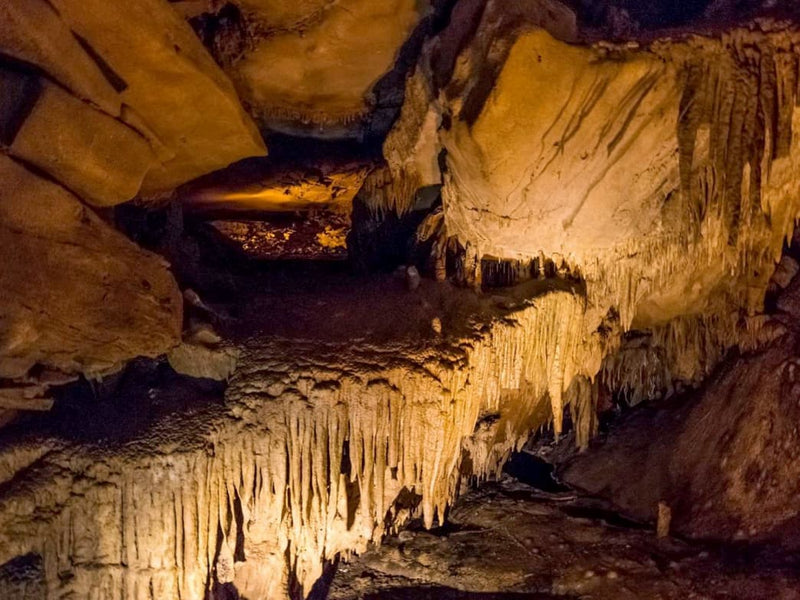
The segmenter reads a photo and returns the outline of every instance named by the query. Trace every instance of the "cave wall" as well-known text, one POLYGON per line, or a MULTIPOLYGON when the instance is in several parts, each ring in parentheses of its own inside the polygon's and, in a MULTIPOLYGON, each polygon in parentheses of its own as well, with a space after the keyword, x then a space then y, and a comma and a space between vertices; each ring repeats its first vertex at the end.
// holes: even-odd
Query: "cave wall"
POLYGON ((179 342, 182 323, 182 301, 166 262, 136 247, 108 223, 114 219, 106 209, 101 219, 90 207, 103 209, 144 196, 170 195, 176 186, 245 157, 267 153, 263 141, 249 116, 243 110, 233 86, 180 16, 167 3, 156 1, 79 3, 67 1, 11 0, 0 5, 0 143, 2 147, 2 240, 0 247, 5 265, 0 278, 0 310, 3 340, 0 348, 1 377, 13 381, 2 394, 29 399, 46 391, 48 385, 27 372, 35 365, 69 375, 96 375, 113 370, 133 357, 161 355, 179 342))
MULTIPOLYGON (((575 18, 558 3, 532 2, 521 15, 508 11, 502 3, 460 4, 449 27, 427 45, 405 92, 409 101, 384 146, 388 174, 374 195, 375 206, 406 210, 420 185, 438 180, 442 187, 444 226, 439 247, 455 242, 466 251, 468 264, 479 265, 484 258, 514 262, 524 271, 548 262, 587 281, 587 332, 605 329, 620 337, 630 330, 649 331, 667 366, 638 358, 619 367, 619 354, 609 353, 603 378, 612 390, 628 385, 623 379, 663 388, 671 377, 696 382, 712 368, 728 348, 747 341, 758 326, 764 294, 786 240, 791 237, 798 208, 798 187, 793 171, 797 159, 797 30, 767 21, 704 35, 687 33, 648 42, 576 44, 575 18)), ((479 285, 480 270, 471 266, 473 283, 479 285)))
POLYGON ((140 355, 157 356, 179 341, 182 324, 183 302, 177 286, 164 260, 140 248, 104 222, 63 187, 38 176, 8 157, 0 155, 0 179, 4 184, 0 189, 0 244, 5 256, 0 278, 0 378, 25 381, 29 371, 36 364, 61 373, 96 375, 118 368, 121 363, 140 355))
MULTIPOLYGON (((309 591, 327 560, 360 551, 409 516, 397 497, 414 493, 427 526, 441 518, 463 482, 489 476, 531 431, 550 422, 561 434, 568 406, 582 447, 595 430, 599 391, 623 393, 632 403, 662 393, 676 381, 698 382, 733 347, 749 349, 772 339, 761 312, 765 290, 800 207, 797 173, 797 33, 793 26, 762 22, 706 35, 675 34, 643 43, 616 44, 583 42, 575 14, 560 3, 538 0, 517 3, 461 1, 441 33, 427 40, 404 89, 401 114, 383 146, 384 165, 367 176, 362 165, 348 172, 348 203, 361 185, 360 199, 377 211, 406 212, 418 202, 421 189, 441 189, 442 212, 436 219, 434 248, 459 246, 468 282, 479 290, 482 258, 505 261, 544 277, 526 306, 497 315, 468 333, 413 346, 348 341, 337 345, 276 337, 247 340, 223 409, 167 420, 132 445, 90 448, 58 438, 20 438, 2 446, 3 509, 0 513, 0 565, 31 553, 42 558, 41 584, 53 597, 196 598, 217 586, 234 585, 244 596, 284 598, 290 586, 309 591)), ((175 10, 159 0, 83 3, 40 0, 0 6, 3 90, 0 247, 12 259, 0 275, 0 376, 23 389, 35 364, 67 374, 101 375, 133 357, 161 355, 179 343, 183 303, 165 262, 129 242, 87 205, 112 206, 138 196, 168 196, 177 185, 267 149, 237 93, 260 126, 302 133, 352 135, 373 106, 370 96, 427 10, 419 3, 298 3, 292 7, 253 0, 236 3, 249 24, 241 46, 221 48, 226 30, 211 45, 232 83, 175 10)), ((303 173, 293 181, 257 182, 243 197, 297 208, 282 196, 312 204, 297 189, 327 198, 331 184, 303 173)), ((214 199, 241 200, 241 190, 204 189, 214 199)))

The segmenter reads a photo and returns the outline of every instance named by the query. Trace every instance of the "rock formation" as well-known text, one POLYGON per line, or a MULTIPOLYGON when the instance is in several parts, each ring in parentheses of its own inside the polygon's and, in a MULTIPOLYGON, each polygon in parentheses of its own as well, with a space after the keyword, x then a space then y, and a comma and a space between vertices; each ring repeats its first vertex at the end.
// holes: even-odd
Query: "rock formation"
POLYGON ((671 506, 676 531, 696 538, 770 541, 796 547, 799 541, 798 514, 792 503, 798 492, 797 456, 798 434, 796 417, 800 401, 797 380, 797 317, 800 282, 796 277, 777 302, 777 310, 766 323, 775 339, 764 349, 732 358, 697 392, 671 410, 656 406, 635 415, 611 434, 611 438, 601 447, 574 460, 563 469, 566 480, 592 492, 609 495, 625 512, 643 520, 651 520, 659 501, 671 506))
MULTIPOLYGON (((343 338, 317 342, 258 335, 243 344, 239 368, 226 394, 226 407, 165 420, 141 438, 122 447, 80 447, 61 438, 24 436, 3 449, 3 481, 10 484, 3 497, 0 564, 31 552, 42 557, 41 583, 55 597, 92 590, 101 598, 196 598, 213 586, 231 582, 244 597, 283 598, 291 576, 308 592, 322 572, 323 561, 362 550, 408 517, 408 510, 394 504, 402 490, 420 496, 421 513, 429 526, 442 516, 463 479, 493 474, 547 412, 546 391, 580 369, 582 299, 567 285, 560 289, 534 281, 531 301, 520 301, 516 310, 497 310, 487 298, 473 307, 485 316, 474 322, 460 322, 460 313, 445 315, 445 338, 439 339, 429 327, 428 342, 398 340, 383 347, 359 340, 358 329, 343 338), (488 415, 498 415, 485 427, 475 427, 488 415)), ((471 293, 450 291, 452 307, 460 307, 471 293)), ((376 316, 388 307, 378 305, 376 316)))
POLYGON ((615 368, 616 354, 610 352, 603 370, 609 388, 619 389, 628 375, 640 386, 655 376, 663 389, 671 377, 692 380, 706 373, 726 349, 741 340, 743 327, 752 333, 770 275, 793 228, 798 198, 793 166, 799 155, 795 137, 797 71, 796 32, 764 24, 723 34, 652 41, 649 45, 568 45, 553 37, 574 38, 574 22, 556 5, 534 1, 523 11, 527 24, 499 3, 489 2, 465 13, 426 48, 406 95, 417 109, 401 116, 385 147, 391 178, 375 202, 404 209, 420 186, 434 182, 429 166, 440 151, 446 155, 441 176, 445 237, 454 238, 477 265, 485 257, 519 262, 525 271, 549 261, 586 281, 588 334, 602 328, 616 335, 632 330, 652 330, 665 354, 667 376, 644 372, 633 364, 615 368), (421 148, 429 151, 427 158, 411 151, 421 148))
POLYGON ((340 2, 318 0, 296 3, 289 7, 284 2, 269 0, 244 0, 234 3, 241 7, 248 40, 239 56, 223 57, 242 97, 261 123, 271 128, 295 130, 299 123, 306 124, 310 132, 323 135, 340 134, 361 122, 375 105, 374 90, 376 83, 393 68, 402 46, 426 12, 425 3, 412 0, 393 0, 377 3, 367 0, 347 0, 340 2))
POLYGON ((1 10, 4 32, 0 38, 0 51, 33 67, 80 98, 97 106, 105 115, 93 112, 46 86, 42 106, 27 97, 19 99, 28 107, 34 106, 31 124, 24 123, 21 133, 48 137, 59 144, 36 149, 41 139, 23 139, 19 156, 47 171, 73 189, 90 192, 85 199, 104 206, 132 199, 140 189, 147 194, 171 191, 175 186, 249 156, 265 154, 264 146, 253 123, 243 110, 230 82, 206 52, 188 25, 162 0, 129 2, 117 1, 90 4, 66 0, 49 3, 44 0, 9 0, 1 10), (85 172, 72 173, 79 166, 86 170, 90 165, 69 165, 79 155, 83 161, 97 153, 100 166, 115 185, 128 184, 120 190, 112 190, 110 181, 92 183, 85 172), (105 147, 101 143, 116 147, 116 153, 105 147))
POLYGON ((73 374, 98 375, 119 367, 121 363, 137 356, 158 356, 179 341, 182 319, 182 298, 164 260, 143 250, 105 223, 68 191, 54 183, 38 176, 8 157, 0 156, 0 246, 6 254, 0 277, 0 378, 23 379, 35 365, 73 374))
MULTIPOLYGON (((799 32, 790 7, 758 6, 743 13, 730 2, 694 3, 680 15, 661 2, 639 10, 628 1, 464 0, 453 1, 283 0, 7 0, 0 8, 0 410, 54 410, 53 415, 12 423, 0 441, 0 596, 153 599, 218 597, 283 598, 308 594, 328 563, 359 552, 418 514, 426 527, 442 522, 461 488, 494 475, 532 432, 552 426, 556 438, 569 429, 582 449, 597 432, 599 408, 612 400, 634 405, 701 383, 730 352, 758 352, 728 364, 689 413, 685 431, 665 431, 651 500, 670 506, 675 527, 692 535, 765 538, 793 519, 795 415, 795 327, 765 315, 765 296, 792 280, 798 265, 781 259, 800 210, 799 32), (97 381, 138 356, 199 379, 230 380, 222 404, 203 404, 170 415, 123 440, 86 440, 56 427, 65 396, 45 392, 80 376, 97 381), (273 259, 344 259, 396 273, 330 280, 307 265, 273 259), (726 436, 707 434, 707 414, 724 424, 741 423, 750 410, 760 418, 726 436), (686 486, 675 490, 673 468, 692 473, 686 486)), ((142 408, 160 403, 158 387, 141 388, 142 408)))

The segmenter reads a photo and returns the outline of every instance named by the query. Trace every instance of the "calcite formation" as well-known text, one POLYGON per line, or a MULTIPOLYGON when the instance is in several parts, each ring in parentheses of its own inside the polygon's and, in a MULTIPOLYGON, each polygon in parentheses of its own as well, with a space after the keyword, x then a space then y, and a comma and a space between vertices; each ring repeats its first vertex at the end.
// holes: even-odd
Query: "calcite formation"
POLYGON ((575 288, 536 281, 516 309, 493 309, 486 299, 482 318, 470 323, 448 323, 451 333, 426 343, 397 341, 379 347, 362 340, 316 341, 256 336, 244 344, 240 365, 226 394, 226 406, 163 420, 154 430, 123 447, 81 448, 60 438, 19 440, 5 447, 0 458, 4 510, 0 511, 0 565, 29 552, 42 557, 41 584, 53 598, 74 594, 100 598, 200 598, 210 587, 232 583, 245 598, 285 598, 290 580, 296 580, 307 593, 321 574, 324 560, 361 551, 407 517, 410 509, 394 503, 401 491, 419 496, 419 511, 428 525, 444 518, 445 509, 463 481, 493 474, 548 411, 548 397, 589 364, 581 341, 583 300, 575 288))
MULTIPOLYGON (((533 430, 551 423, 562 434, 567 409, 582 448, 596 430, 599 398, 614 394, 634 404, 703 378, 730 348, 754 349, 780 335, 760 313, 773 271, 800 209, 798 84, 800 35, 792 24, 761 21, 728 31, 619 44, 582 41, 574 12, 552 0, 461 0, 427 41, 395 101, 405 98, 398 120, 382 146, 384 163, 368 176, 363 164, 322 172, 279 165, 259 180, 185 188, 175 195, 194 213, 234 208, 285 214, 320 209, 346 213, 360 187, 359 200, 381 214, 441 202, 417 230, 418 247, 431 246, 433 273, 442 282, 452 272, 479 292, 485 283, 530 279, 511 301, 443 288, 431 298, 411 265, 402 270, 405 285, 427 303, 425 319, 400 320, 408 307, 376 300, 377 319, 396 335, 379 339, 372 328, 343 337, 325 337, 339 313, 296 329, 291 306, 258 306, 273 321, 271 334, 255 331, 233 340, 242 352, 223 405, 171 416, 127 444, 87 446, 56 435, 22 434, 0 446, 0 566, 40 564, 29 594, 130 599, 200 598, 228 586, 246 598, 280 598, 309 591, 328 561, 362 551, 417 510, 427 527, 441 520, 463 483, 492 475, 533 430), (476 314, 447 315, 442 289, 476 314)), ((181 183, 267 150, 242 101, 263 127, 297 134, 363 136, 362 119, 373 109, 380 79, 401 66, 398 56, 432 3, 418 2, 240 0, 229 6, 181 7, 198 19, 217 11, 219 34, 210 44, 233 84, 175 10, 161 0, 12 0, 0 9, 0 50, 12 60, 0 72, 8 100, 0 105, 0 245, 7 259, 0 274, 0 378, 19 384, 41 371, 51 378, 104 374, 133 357, 164 354, 182 372, 225 380, 234 358, 192 345, 179 346, 182 300, 164 261, 134 245, 80 202, 110 207, 138 195, 170 195, 181 183), (226 38, 237 18, 241 45, 226 38)), ((777 388, 733 376, 720 384, 728 392, 741 383, 794 394, 796 364, 783 365, 780 352, 758 359, 784 377, 777 388)), ((771 472, 763 461, 749 460, 731 466, 733 487, 748 479, 764 483, 795 471, 771 472)), ((760 496, 734 488, 755 531, 767 525, 753 510, 760 496)), ((320 245, 341 250, 342 232, 329 225, 314 230, 320 245)), ((772 453, 765 426, 740 438, 772 453)), ((226 222, 243 242, 269 228, 226 222)), ((20 399, 2 391, 0 405, 18 407, 20 399)), ((765 513, 785 522, 781 507, 765 504, 765 513)), ((704 428, 697 426, 684 443, 695 447, 704 428)), ((345 317, 364 289, 345 299, 345 317)), ((195 293, 195 311, 213 314, 195 293)), ((27 398, 32 407, 47 408, 45 398, 27 398)), ((720 418, 739 418, 718 406, 720 418)), ((782 439, 796 441, 790 426, 782 439)))
POLYGON ((603 371, 607 387, 619 390, 628 375, 637 390, 664 388, 670 380, 701 378, 729 347, 747 339, 756 330, 763 296, 786 239, 792 234, 800 196, 794 170, 800 151, 797 145, 797 32, 791 28, 763 23, 714 36, 687 35, 646 45, 571 45, 561 41, 575 35, 568 17, 553 4, 536 1, 522 17, 514 19, 501 3, 489 2, 452 24, 424 51, 405 96, 410 101, 383 147, 391 175, 375 196, 374 205, 404 210, 420 187, 437 180, 430 167, 440 155, 445 238, 455 239, 466 252, 467 276, 479 283, 481 260, 506 259, 530 273, 532 263, 549 263, 586 281, 588 333, 601 330, 616 338, 632 330, 651 331, 645 353, 655 346, 667 362, 649 361, 627 347, 632 362, 615 367, 623 355, 610 352, 603 371))

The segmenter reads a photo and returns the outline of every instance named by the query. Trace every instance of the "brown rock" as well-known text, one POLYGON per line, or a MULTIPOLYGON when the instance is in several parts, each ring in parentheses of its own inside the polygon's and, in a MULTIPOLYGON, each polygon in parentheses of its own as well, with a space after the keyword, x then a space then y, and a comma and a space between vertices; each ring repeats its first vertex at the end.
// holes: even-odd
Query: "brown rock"
POLYGON ((133 108, 158 139, 174 153, 175 157, 149 172, 144 182, 143 192, 149 194, 169 190, 182 183, 246 157, 266 154, 266 149, 256 128, 242 108, 231 83, 206 51, 191 29, 167 3, 157 0, 54 0, 53 4, 66 24, 84 39, 103 60, 125 86, 120 95, 123 102, 133 108))
POLYGON ((250 12, 249 18, 273 34, 256 39, 253 48, 230 66, 229 71, 243 99, 252 109, 261 123, 270 127, 294 129, 304 123, 316 133, 346 130, 351 123, 360 119, 368 110, 368 96, 375 83, 392 68, 401 47, 424 12, 423 4, 410 0, 344 0, 336 3, 315 1, 288 3, 271 0, 247 0, 239 3, 250 12))
POLYGON ((0 374, 17 377, 20 373, 6 373, 6 364, 18 371, 20 364, 37 362, 64 372, 97 373, 137 356, 155 356, 165 352, 179 341, 182 319, 182 300, 174 280, 161 259, 140 249, 122 235, 110 228, 66 190, 34 175, 10 158, 0 157, 0 251, 3 267, 0 272, 0 374))
POLYGON ((60 18, 58 14, 46 0, 4 0, 0 5, 0 49, 4 54, 37 66, 63 85, 79 98, 90 101, 111 116, 119 116, 121 100, 117 92, 106 78, 95 61, 81 46, 78 40, 60 18))
POLYGON ((157 161, 147 141, 130 127, 81 101, 50 82, 41 79, 39 95, 19 129, 10 147, 11 154, 43 170, 91 204, 109 207, 135 198, 148 171, 157 161))

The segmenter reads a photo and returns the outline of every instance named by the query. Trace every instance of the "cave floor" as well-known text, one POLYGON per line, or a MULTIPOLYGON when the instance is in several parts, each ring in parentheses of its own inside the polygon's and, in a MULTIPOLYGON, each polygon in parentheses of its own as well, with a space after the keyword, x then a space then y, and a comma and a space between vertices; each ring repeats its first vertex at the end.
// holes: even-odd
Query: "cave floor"
POLYGON ((571 493, 547 494, 507 476, 499 482, 488 484, 462 497, 451 512, 446 526, 429 531, 413 526, 385 540, 382 546, 339 566, 328 592, 329 600, 473 599, 478 600, 511 600, 561 598, 608 600, 705 599, 800 599, 800 574, 791 558, 763 548, 704 545, 672 538, 658 539, 652 527, 621 519, 598 501, 571 493))

